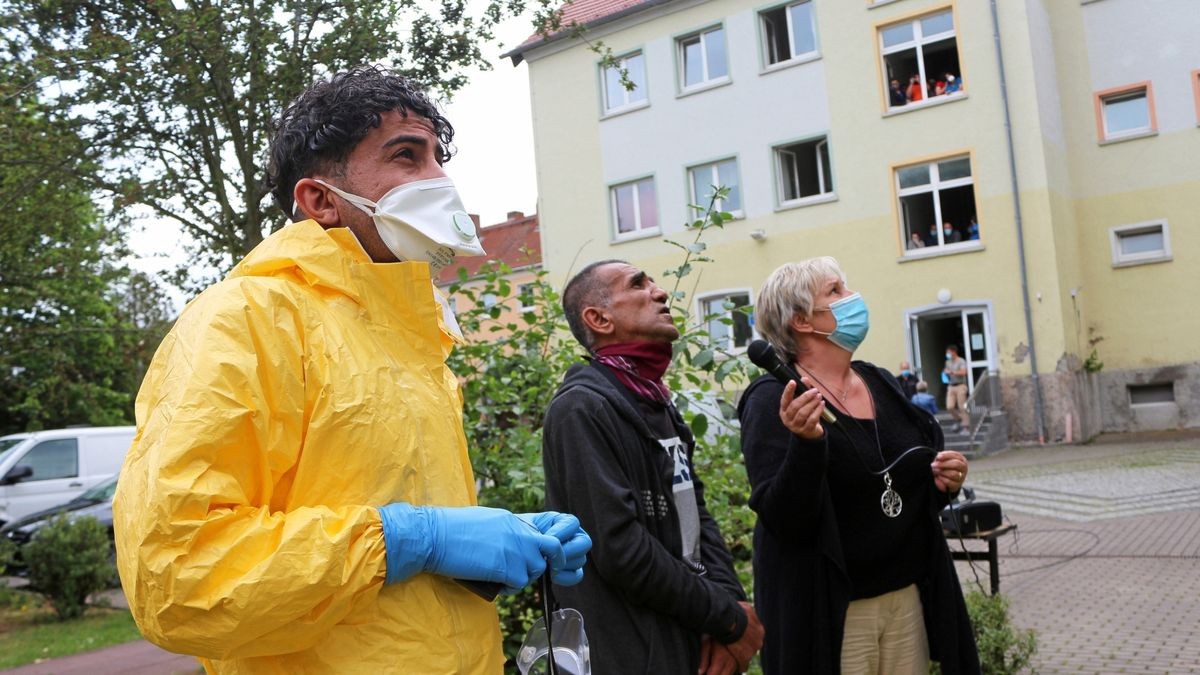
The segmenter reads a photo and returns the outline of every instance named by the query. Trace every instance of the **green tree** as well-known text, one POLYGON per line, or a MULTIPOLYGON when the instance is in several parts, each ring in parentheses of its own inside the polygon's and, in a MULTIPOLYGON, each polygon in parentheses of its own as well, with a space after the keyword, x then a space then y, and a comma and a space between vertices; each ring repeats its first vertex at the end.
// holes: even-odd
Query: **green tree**
MULTIPOLYGON (((206 0, 0 0, 1 59, 31 65, 32 71, 15 85, 52 94, 55 114, 75 127, 82 141, 71 165, 78 178, 110 199, 117 210, 136 205, 155 216, 178 222, 194 243, 195 259, 225 270, 285 220, 271 206, 264 176, 271 118, 318 76, 362 63, 382 63, 447 96, 463 86, 467 68, 488 68, 483 51, 498 21, 526 9, 526 0, 488 0, 487 4, 460 0, 426 3, 409 0, 350 1, 346 0, 276 0, 213 2, 206 0)), ((534 0, 530 5, 544 7, 547 0, 534 0)), ((63 157, 46 157, 50 164, 63 157)))
POLYGON ((125 255, 119 231, 98 224, 87 186, 77 176, 90 170, 77 159, 82 143, 71 127, 47 114, 33 89, 20 89, 17 83, 30 77, 30 71, 20 64, 0 62, 0 210, 4 215, 4 237, 0 238, 0 431, 7 432, 79 423, 114 424, 130 421, 133 386, 123 380, 122 360, 131 332, 115 306, 112 285, 128 273, 114 262, 125 255))

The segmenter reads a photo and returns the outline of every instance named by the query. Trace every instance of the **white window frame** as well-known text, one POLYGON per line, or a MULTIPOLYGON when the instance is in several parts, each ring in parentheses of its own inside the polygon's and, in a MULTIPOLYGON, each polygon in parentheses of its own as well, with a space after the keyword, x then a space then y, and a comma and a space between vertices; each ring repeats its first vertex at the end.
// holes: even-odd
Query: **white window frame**
POLYGON ((707 207, 707 199, 701 204, 701 197, 695 191, 695 181, 693 174, 698 170, 706 168, 710 170, 712 180, 708 185, 726 187, 720 183, 718 166, 726 162, 734 162, 734 173, 737 178, 737 186, 741 203, 737 209, 726 209, 725 200, 718 200, 714 206, 717 211, 726 211, 730 213, 736 218, 744 217, 745 199, 744 189, 741 183, 740 166, 736 155, 711 161, 689 166, 686 173, 690 203, 703 207, 707 207))
POLYGON ((729 51, 724 24, 717 24, 680 37, 676 39, 677 71, 680 93, 688 93, 713 87, 730 81, 729 51), (708 42, 710 34, 719 30, 722 34, 721 38, 725 43, 725 75, 714 77, 709 76, 710 64, 708 42), (686 80, 687 67, 686 44, 694 39, 698 39, 701 46, 702 73, 703 77, 699 82, 689 85, 686 80))
MULTIPOLYGON (((772 147, 776 174, 776 186, 778 202, 777 207, 785 208, 827 201, 837 198, 833 184, 826 185, 825 174, 820 161, 820 150, 822 146, 826 148, 826 155, 829 159, 829 171, 831 183, 833 178, 832 157, 828 151, 828 136, 817 136, 778 144, 772 147), (798 145, 809 143, 817 140, 814 150, 814 154, 817 160, 817 171, 819 190, 817 194, 789 199, 784 198, 787 191, 785 164, 785 156, 793 157, 796 162, 800 161, 796 154, 786 148, 798 145)), ((796 192, 799 193, 799 187, 796 185, 796 192)))
POLYGON ((941 224, 944 222, 941 211, 940 191, 966 186, 974 186, 974 164, 970 154, 955 154, 924 162, 897 166, 893 169, 897 211, 900 222, 901 247, 905 257, 919 257, 949 250, 980 247, 980 240, 965 240, 955 243, 945 243, 941 224), (915 249, 909 249, 906 231, 911 235, 911 228, 906 228, 903 197, 932 192, 935 218, 933 222, 937 225, 937 244, 915 249), (940 177, 938 164, 959 159, 967 159, 971 172, 969 176, 942 181, 940 177), (929 166, 930 183, 907 188, 900 187, 900 171, 914 167, 929 166))
MULTIPOLYGON (((956 27, 957 23, 953 8, 947 7, 903 21, 877 26, 877 42, 880 49, 880 74, 888 111, 909 110, 945 100, 951 100, 964 94, 961 88, 956 92, 934 97, 929 97, 927 91, 920 101, 910 102, 903 106, 891 106, 889 95, 890 83, 888 76, 886 57, 891 54, 915 48, 919 75, 923 90, 928 80, 925 69, 925 62, 923 45, 953 37, 955 41, 955 51, 958 52, 957 32, 956 27), (951 30, 927 36, 923 34, 921 24, 922 20, 947 12, 951 15, 951 30), (884 32, 889 29, 906 23, 912 24, 913 39, 896 45, 884 46, 884 32)), ((961 53, 959 55, 959 78, 962 79, 961 53)), ((907 81, 902 86, 907 87, 907 81)))
POLYGON ((1171 250, 1168 221, 1165 219, 1116 226, 1109 229, 1112 260, 1112 264, 1114 268, 1169 261, 1173 259, 1171 250), (1156 232, 1161 232, 1163 240, 1163 248, 1159 251, 1151 251, 1142 253, 1126 254, 1121 252, 1121 238, 1125 236, 1156 232))
POLYGON ((1113 141, 1117 141, 1153 135, 1157 132, 1152 89, 1149 83, 1143 83, 1116 90, 1110 90, 1096 94, 1097 98, 1097 110, 1101 143, 1113 141), (1109 121, 1107 113, 1109 104, 1140 97, 1144 102, 1147 122, 1145 126, 1113 132, 1109 130, 1109 121))
POLYGON ((658 203, 657 186, 653 176, 645 176, 635 179, 609 185, 609 202, 612 226, 613 241, 622 241, 655 235, 661 232, 661 219, 658 210, 658 203), (634 229, 629 232, 620 233, 619 211, 617 199, 618 188, 633 186, 633 213, 636 221, 634 229), (642 183, 648 181, 655 194, 655 224, 648 227, 642 223, 641 212, 641 190, 638 186, 642 183))
POLYGON ((493 293, 483 293, 481 296, 480 301, 484 309, 490 309, 498 304, 498 297, 493 293))
MULTIPOLYGON (((709 313, 705 308, 716 301, 723 301, 735 295, 744 295, 747 299, 747 306, 754 307, 754 297, 750 288, 734 288, 710 291, 696 296, 695 310, 697 323, 707 329, 708 323, 705 319, 709 313)), ((732 354, 744 352, 748 343, 759 336, 752 317, 748 317, 751 333, 745 345, 738 346, 733 344, 734 340, 734 328, 732 324, 728 325, 731 345, 727 347, 720 347, 710 344, 710 346, 732 354)), ((732 320, 734 309, 726 310, 726 316, 732 320)))
POLYGON ((758 17, 761 34, 763 50, 762 55, 764 69, 775 69, 814 59, 820 55, 820 51, 813 0, 798 0, 758 11, 758 17), (774 43, 769 38, 767 22, 765 15, 783 8, 785 18, 787 39, 789 48, 789 55, 774 62, 770 61, 770 53, 774 43), (794 35, 794 29, 791 8, 804 4, 813 5, 810 9, 810 29, 813 40, 813 50, 797 54, 796 47, 793 41, 794 35))
POLYGON ((617 67, 600 65, 600 80, 602 104, 602 111, 605 116, 613 115, 646 107, 649 105, 648 92, 648 84, 644 87, 635 89, 631 91, 621 87, 624 100, 615 105, 609 99, 608 78, 610 73, 619 79, 620 75, 619 69, 629 70, 629 59, 641 56, 641 81, 646 84, 646 60, 643 50, 635 50, 617 58, 617 67), (630 95, 640 91, 642 98, 636 100, 630 100, 630 95))

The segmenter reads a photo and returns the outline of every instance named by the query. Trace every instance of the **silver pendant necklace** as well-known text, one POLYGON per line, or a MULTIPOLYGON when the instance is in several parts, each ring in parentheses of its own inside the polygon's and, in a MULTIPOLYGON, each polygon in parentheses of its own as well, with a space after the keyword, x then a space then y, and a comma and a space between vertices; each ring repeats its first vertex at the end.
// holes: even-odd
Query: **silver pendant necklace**
MULTIPOLYGON (((903 501, 899 493, 894 490, 892 486, 893 481, 887 468, 887 462, 883 455, 879 435, 878 411, 870 387, 864 382, 864 387, 870 400, 872 412, 875 416, 873 427, 877 450, 882 464, 885 468, 882 475, 885 488, 880 497, 880 504, 883 514, 889 518, 896 518, 901 514, 903 507, 903 501)), ((811 377, 827 391, 835 393, 833 389, 827 386, 808 369, 797 361, 798 365, 811 377)), ((867 432, 854 416, 847 415, 850 419, 854 420, 861 430, 867 432)), ((853 441, 847 433, 847 437, 853 448, 853 441)), ((852 373, 851 384, 847 391, 853 386, 853 375, 852 373)), ((877 473, 872 471, 868 468, 869 473, 877 473)), ((841 398, 844 404, 844 394, 841 398)))

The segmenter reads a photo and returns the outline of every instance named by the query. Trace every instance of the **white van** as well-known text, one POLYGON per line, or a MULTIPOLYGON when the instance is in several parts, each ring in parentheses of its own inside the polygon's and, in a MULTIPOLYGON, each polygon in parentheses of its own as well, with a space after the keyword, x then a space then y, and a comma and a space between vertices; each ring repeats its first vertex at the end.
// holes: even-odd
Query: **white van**
POLYGON ((14 434, 0 437, 0 525, 71 500, 99 482, 118 473, 135 434, 135 426, 119 427, 83 427, 14 434))

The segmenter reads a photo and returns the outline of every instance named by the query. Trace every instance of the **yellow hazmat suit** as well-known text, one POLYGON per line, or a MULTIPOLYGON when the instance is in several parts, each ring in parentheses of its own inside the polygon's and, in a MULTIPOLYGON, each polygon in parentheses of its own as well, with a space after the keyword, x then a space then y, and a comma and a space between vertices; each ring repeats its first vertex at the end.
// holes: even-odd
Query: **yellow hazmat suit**
POLYGON ((287 226, 257 246, 227 277, 191 302, 157 352, 136 401, 138 432, 124 465, 113 507, 119 571, 136 622, 146 638, 170 651, 198 655, 210 673, 497 673, 503 664, 496 608, 443 577, 423 573, 385 588, 385 547, 378 507, 398 500, 417 505, 462 506, 475 504, 474 483, 466 449, 458 382, 443 362, 453 344, 434 298, 427 263, 373 264, 348 229, 324 230, 312 220, 287 226))

